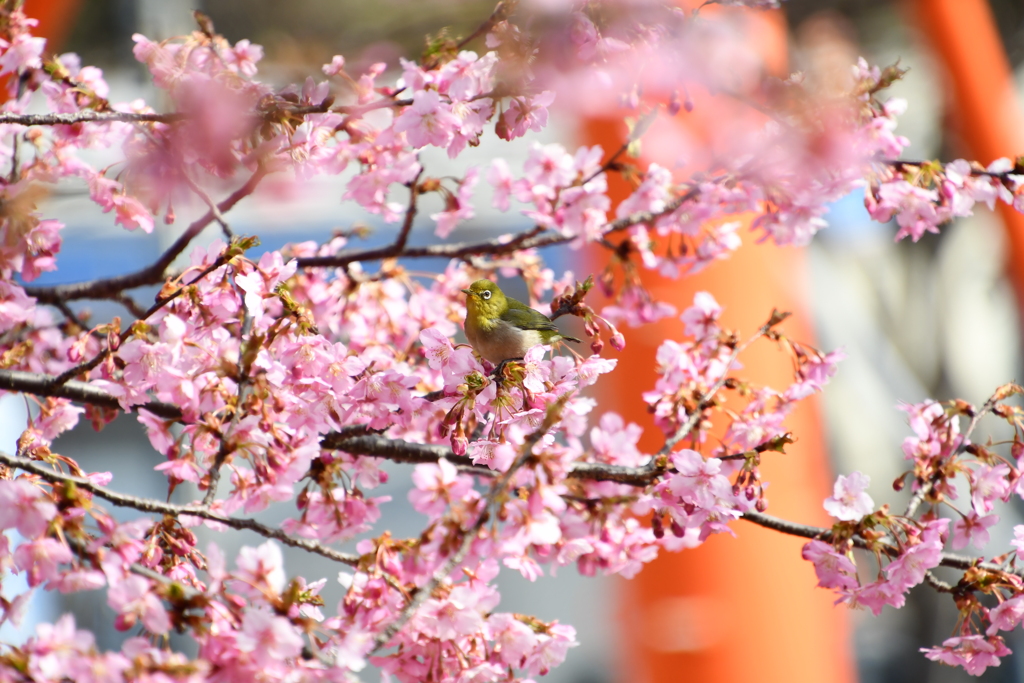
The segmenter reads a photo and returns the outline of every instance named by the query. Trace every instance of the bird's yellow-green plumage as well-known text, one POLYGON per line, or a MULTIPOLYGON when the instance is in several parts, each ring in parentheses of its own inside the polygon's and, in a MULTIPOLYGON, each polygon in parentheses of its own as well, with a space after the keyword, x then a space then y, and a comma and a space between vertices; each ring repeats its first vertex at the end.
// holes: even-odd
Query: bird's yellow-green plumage
POLYGON ((462 290, 467 296, 467 312, 465 327, 466 336, 473 348, 484 358, 496 364, 509 359, 522 358, 528 349, 538 344, 551 344, 564 340, 580 343, 579 339, 562 334, 547 316, 515 299, 506 296, 498 285, 488 280, 481 279, 473 283, 469 289, 462 290))

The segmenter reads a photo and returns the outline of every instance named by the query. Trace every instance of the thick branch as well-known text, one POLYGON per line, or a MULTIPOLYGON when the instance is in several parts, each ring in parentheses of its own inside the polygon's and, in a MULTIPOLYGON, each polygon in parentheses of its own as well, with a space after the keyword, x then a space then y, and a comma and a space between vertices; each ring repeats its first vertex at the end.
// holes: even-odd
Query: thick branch
MULTIPOLYGON (((72 125, 82 123, 111 123, 115 122, 134 123, 174 123, 191 118, 193 114, 183 112, 161 113, 147 113, 108 111, 84 110, 73 113, 24 114, 0 113, 0 124, 10 124, 28 126, 41 126, 72 125)), ((404 106, 411 104, 411 100, 380 99, 366 104, 358 105, 330 107, 329 100, 317 105, 291 106, 280 106, 279 102, 266 109, 259 109, 253 112, 253 119, 257 121, 261 120, 278 121, 282 115, 304 116, 309 114, 324 113, 329 111, 343 114, 360 115, 380 108, 404 106)))
POLYGON ((177 516, 188 515, 212 521, 235 529, 252 531, 267 538, 272 538, 286 545, 302 549, 351 566, 357 566, 358 556, 340 552, 314 541, 293 538, 280 529, 271 528, 252 519, 230 517, 218 514, 205 509, 167 503, 116 492, 97 485, 87 479, 58 472, 35 461, 5 453, 0 450, 0 463, 34 474, 52 483, 64 485, 70 484, 106 500, 115 506, 132 508, 144 512, 177 516))
POLYGON ((0 113, 0 124, 11 124, 29 126, 71 125, 81 123, 101 123, 120 122, 137 123, 154 122, 169 123, 186 119, 187 115, 180 113, 143 113, 108 111, 83 110, 79 112, 68 113, 28 114, 0 113))
MULTIPOLYGON (((117 399, 111 394, 87 383, 73 380, 56 386, 52 376, 15 370, 0 370, 0 390, 22 392, 40 396, 49 396, 69 399, 78 402, 109 408, 121 409, 117 399)), ((177 405, 153 401, 136 406, 132 409, 144 409, 160 417, 167 419, 181 419, 181 410, 177 405)))
MULTIPOLYGON (((51 482, 71 482, 115 504, 161 514, 186 514, 221 523, 232 528, 248 529, 269 538, 275 538, 283 543, 350 564, 355 562, 357 558, 334 551, 314 542, 292 539, 279 530, 264 526, 253 520, 227 517, 206 510, 139 498, 106 490, 84 479, 55 472, 32 461, 0 452, 0 462, 36 474, 51 482)), ((468 457, 455 455, 447 446, 414 443, 373 434, 347 435, 343 433, 331 433, 323 437, 320 447, 332 450, 341 450, 354 455, 383 458, 406 463, 433 463, 443 458, 457 465, 461 471, 476 475, 495 476, 494 472, 482 466, 474 465, 468 457)), ((57 396, 105 407, 118 408, 117 400, 108 393, 82 382, 71 381, 51 392, 51 379, 48 375, 11 370, 0 370, 0 389, 30 393, 43 396, 57 396)), ((648 486, 662 475, 652 466, 629 467, 597 463, 578 462, 572 465, 566 476, 573 479, 614 482, 636 486, 648 486)), ((767 528, 798 537, 828 540, 831 536, 831 529, 796 523, 761 513, 747 512, 742 518, 767 528)), ((976 566, 995 571, 1008 571, 1002 567, 973 558, 944 553, 940 565, 964 571, 976 566)), ((167 419, 180 419, 180 410, 174 405, 156 402, 137 406, 167 419)), ((867 549, 867 542, 857 536, 852 540, 856 547, 867 549)))
MULTIPOLYGON (((466 472, 483 476, 493 476, 493 471, 483 466, 473 464, 471 458, 455 455, 448 446, 415 443, 374 434, 350 434, 334 432, 323 436, 320 447, 330 450, 341 450, 354 455, 382 458, 403 463, 434 463, 444 458, 466 472)), ((53 376, 16 370, 0 370, 0 390, 29 393, 34 395, 67 398, 74 401, 116 409, 120 407, 116 397, 87 383, 73 380, 60 385, 55 385, 53 376)), ((638 486, 647 486, 658 478, 659 474, 649 467, 628 467, 597 463, 575 463, 567 475, 572 478, 599 481, 611 481, 638 486)), ((144 409, 164 419, 180 420, 182 416, 179 406, 155 401, 136 406, 132 409, 144 409)))

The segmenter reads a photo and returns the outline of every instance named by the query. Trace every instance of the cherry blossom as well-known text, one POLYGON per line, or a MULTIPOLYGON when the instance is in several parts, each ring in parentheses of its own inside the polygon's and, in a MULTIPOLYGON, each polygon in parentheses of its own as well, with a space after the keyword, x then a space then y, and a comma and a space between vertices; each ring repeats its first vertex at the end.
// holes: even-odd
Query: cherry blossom
POLYGON ((874 503, 870 496, 866 493, 866 489, 870 482, 870 478, 859 472, 854 472, 847 476, 840 474, 835 483, 833 496, 825 500, 824 507, 829 514, 837 519, 845 521, 856 520, 871 512, 874 508, 874 503))

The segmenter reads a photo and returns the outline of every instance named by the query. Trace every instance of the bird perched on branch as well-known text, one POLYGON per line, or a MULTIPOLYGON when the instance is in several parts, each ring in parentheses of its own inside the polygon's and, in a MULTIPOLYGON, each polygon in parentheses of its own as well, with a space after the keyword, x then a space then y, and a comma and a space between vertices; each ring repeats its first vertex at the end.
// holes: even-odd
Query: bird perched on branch
POLYGON ((522 358, 528 349, 538 344, 552 344, 565 340, 581 343, 579 339, 561 333, 547 316, 515 299, 505 295, 496 283, 482 279, 473 283, 470 288, 461 290, 467 295, 467 315, 465 321, 465 330, 467 338, 479 355, 495 364, 499 364, 506 360, 522 358))

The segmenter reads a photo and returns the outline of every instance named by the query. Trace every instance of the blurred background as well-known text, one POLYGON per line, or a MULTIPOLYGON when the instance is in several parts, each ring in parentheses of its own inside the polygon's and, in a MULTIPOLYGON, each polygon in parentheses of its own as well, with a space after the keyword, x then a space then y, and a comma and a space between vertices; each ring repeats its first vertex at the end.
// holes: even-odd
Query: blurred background
MULTIPOLYGON (((906 467, 899 446, 910 430, 896 403, 959 397, 979 405, 999 384, 1020 377, 1020 286, 1014 283, 1022 264, 1011 257, 1018 220, 984 210, 916 243, 893 243, 894 227, 870 222, 856 192, 832 205, 827 227, 800 256, 806 309, 819 348, 845 347, 848 358, 819 403, 829 461, 835 474, 859 470, 870 475, 875 502, 903 503, 890 484, 906 467)), ((133 32, 158 40, 191 31, 191 9, 202 9, 231 42, 246 38, 265 46, 262 79, 281 84, 315 76, 334 54, 344 54, 351 74, 374 62, 419 56, 426 36, 446 29, 454 35, 467 35, 494 8, 490 0, 377 0, 84 0, 69 3, 48 26, 60 52, 78 52, 84 63, 103 67, 114 102, 143 98, 159 109, 160 99, 131 53, 133 32)), ((1012 129, 1001 140, 1008 147, 995 154, 976 138, 980 127, 998 134, 1007 121, 1024 131, 1013 89, 990 91, 983 104, 998 115, 995 123, 979 120, 958 94, 973 72, 964 73, 939 22, 948 5, 958 13, 980 12, 992 33, 974 33, 970 52, 983 61, 973 69, 1024 85, 1024 5, 1019 0, 897 1, 869 0, 789 0, 780 16, 789 67, 821 81, 841 80, 859 55, 880 66, 897 62, 911 70, 892 92, 911 103, 897 130, 913 142, 904 159, 976 158, 983 163, 1024 152, 1012 129)), ((501 574, 502 608, 575 625, 581 645, 545 679, 565 683, 685 680, 705 652, 738 660, 748 644, 721 625, 719 609, 683 593, 659 602, 635 600, 637 593, 615 578, 584 579, 569 570, 531 584, 506 571, 501 574)), ((960 681, 968 675, 925 660, 917 648, 936 645, 953 633, 957 615, 950 599, 921 586, 911 593, 907 608, 876 616, 837 607, 850 622, 850 649, 833 657, 846 671, 831 680, 890 681, 960 681)), ((125 272, 153 260, 202 207, 180 207, 177 226, 145 235, 123 231, 89 201, 85 187, 58 187, 42 211, 67 223, 58 271, 41 277, 40 283, 70 282, 125 272)), ((228 217, 236 233, 260 235, 265 250, 290 242, 325 238, 334 230, 378 222, 340 201, 344 178, 319 177, 298 187, 284 183, 234 209, 228 217)), ((165 481, 151 469, 161 461, 133 419, 123 417, 98 434, 83 425, 54 446, 89 469, 115 471, 113 487, 162 498, 165 481)), ((18 639, 70 608, 81 626, 96 631, 100 647, 115 647, 125 635, 112 631, 112 614, 101 591, 69 597, 40 593, 19 633, 2 626, 0 640, 18 639)), ((500 154, 518 169, 530 143, 496 146, 492 135, 453 166, 443 154, 424 153, 424 165, 438 177, 500 154)), ((418 534, 421 519, 406 503, 408 468, 392 467, 393 477, 378 495, 392 495, 391 530, 394 535, 418 534)), ((452 240, 521 229, 527 221, 491 213, 485 189, 480 189, 477 219, 461 227, 452 240)), ((311 579, 329 577, 325 598, 329 609, 341 595, 334 566, 320 558, 289 552, 287 565, 311 579)), ((11 452, 25 421, 25 402, 9 395, 0 400, 0 448, 11 452)), ((723 665, 702 678, 724 683, 758 674, 759 680, 823 681, 822 673, 734 672, 723 665)), ((573 146, 589 142, 579 121, 558 118, 538 139, 573 146)), ((781 611, 768 629, 799 640, 802 629, 818 629, 798 612, 781 611)), ((1014 656, 982 677, 988 681, 1024 681, 1024 660, 1014 656)), ((992 541, 1005 547, 1024 511, 1018 501, 1007 508, 992 541)), ((203 532, 232 558, 240 544, 259 544, 260 538, 203 532)), ((545 255, 558 276, 575 255, 554 250, 545 255)), ((427 205, 420 213, 418 241, 429 239, 429 214, 441 208, 427 205)), ((125 314, 112 304, 88 304, 96 319, 125 314)), ((770 558, 736 558, 754 572, 770 558)), ((369 245, 389 241, 383 227, 366 238, 369 245)), ((288 512, 271 510, 260 517, 270 524, 288 512)), ((1024 637, 1013 636, 1007 645, 1024 653, 1024 637)), ((416 263, 417 270, 439 270, 444 263, 416 263)), ((5 595, 12 592, 18 577, 5 577, 5 595)), ((810 567, 800 581, 814 583, 810 567)))

